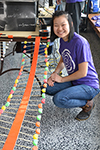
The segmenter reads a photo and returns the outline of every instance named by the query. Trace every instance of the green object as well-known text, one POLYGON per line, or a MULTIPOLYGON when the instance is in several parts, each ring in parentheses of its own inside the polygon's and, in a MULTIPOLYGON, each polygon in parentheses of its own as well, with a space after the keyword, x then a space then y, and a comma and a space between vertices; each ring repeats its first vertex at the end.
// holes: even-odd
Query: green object
POLYGON ((39 108, 38 111, 40 113, 44 112, 42 111, 44 110, 39 108))
POLYGON ((12 90, 15 91, 16 89, 16 87, 13 87, 12 90))
POLYGON ((26 55, 24 53, 22 57, 25 57, 26 55))
POLYGON ((22 65, 26 63, 24 62, 23 60, 22 65))
POLYGON ((44 79, 47 79, 47 75, 44 75, 44 79))
POLYGON ((48 46, 50 43, 51 42, 47 42, 48 46))
POLYGON ((38 115, 37 117, 37 121, 38 119, 40 122, 41 118, 41 115, 38 115))
POLYGON ((45 67, 45 71, 48 71, 48 67, 45 67))
POLYGON ((10 104, 10 102, 7 102, 5 105, 7 108, 10 104))
POLYGON ((45 98, 45 93, 42 93, 42 98, 45 98))
POLYGON ((38 140, 34 139, 33 141, 33 145, 36 146, 37 146, 38 142, 38 140))

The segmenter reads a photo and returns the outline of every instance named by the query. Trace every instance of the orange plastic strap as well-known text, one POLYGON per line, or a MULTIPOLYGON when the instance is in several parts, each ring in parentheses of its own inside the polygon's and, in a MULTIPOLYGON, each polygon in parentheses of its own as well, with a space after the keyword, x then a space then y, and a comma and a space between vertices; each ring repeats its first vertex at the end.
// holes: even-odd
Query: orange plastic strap
POLYGON ((42 37, 42 39, 47 39, 47 37, 42 37))
POLYGON ((13 35, 7 35, 9 36, 7 37, 12 39, 13 37, 13 35))
POLYGON ((13 150, 18 136, 20 130, 24 117, 26 111, 30 96, 34 80, 35 73, 36 69, 37 62, 39 49, 40 41, 40 37, 36 37, 35 42, 34 54, 31 68, 28 80, 24 94, 20 105, 18 110, 14 121, 11 128, 5 143, 4 146, 2 150, 13 150))

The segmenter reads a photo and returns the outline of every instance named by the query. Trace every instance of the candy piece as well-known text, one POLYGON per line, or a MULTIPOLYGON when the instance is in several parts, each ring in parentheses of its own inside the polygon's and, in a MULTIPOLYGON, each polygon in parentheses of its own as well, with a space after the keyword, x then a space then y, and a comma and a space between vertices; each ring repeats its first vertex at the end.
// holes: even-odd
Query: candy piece
POLYGON ((12 94, 11 93, 8 97, 8 98, 12 98, 12 94))
POLYGON ((32 150, 38 150, 38 147, 37 146, 33 146, 32 150))
POLYGON ((46 92, 46 88, 43 88, 42 91, 44 94, 46 92))
POLYGON ((33 140, 33 145, 36 146, 37 146, 38 142, 38 140, 33 140))
POLYGON ((48 71, 48 67, 45 67, 45 71, 48 71))
POLYGON ((36 124, 34 124, 38 127, 40 127, 40 122, 36 122, 36 124))
POLYGON ((38 134, 40 134, 40 129, 38 127, 35 132, 38 134))
POLYGON ((2 106, 1 110, 2 108, 5 112, 6 106, 2 106))
POLYGON ((40 103, 39 105, 38 103, 38 108, 42 108, 42 103, 40 103))
POLYGON ((0 114, 4 113, 3 112, 3 109, 0 109, 0 114))
POLYGON ((47 48, 43 49, 46 51, 47 51, 47 48))
POLYGON ((19 75, 22 75, 21 71, 20 73, 19 71, 19 75))
POLYGON ((18 79, 17 80, 16 78, 15 83, 18 83, 18 79))
POLYGON ((42 98, 41 103, 45 104, 45 99, 43 99, 42 98))
POLYGON ((15 91, 16 89, 16 87, 13 87, 12 90, 15 91))
POLYGON ((49 62, 46 62, 46 66, 48 67, 49 66, 49 62))
POLYGON ((10 102, 11 99, 9 98, 7 98, 7 102, 10 102))
POLYGON ((26 55, 24 53, 22 57, 24 58, 26 55))
POLYGON ((48 48, 49 46, 47 43, 46 47, 48 48))
POLYGON ((26 62, 22 62, 22 65, 26 64, 24 63, 26 62))
POLYGON ((48 45, 50 45, 50 42, 47 42, 48 45))
POLYGON ((44 79, 47 79, 47 75, 44 75, 44 79))
POLYGON ((34 134, 33 136, 33 140, 34 139, 38 140, 38 134, 34 134))
POLYGON ((20 79, 20 75, 16 77, 18 78, 16 79, 20 79))
POLYGON ((24 49, 28 47, 26 46, 25 44, 23 47, 24 49))
POLYGON ((47 88, 47 83, 44 83, 43 86, 45 88, 47 88))
POLYGON ((10 102, 6 102, 5 106, 8 107, 10 104, 10 102))
POLYGON ((24 44, 27 44, 27 41, 24 41, 24 44))
POLYGON ((48 39, 47 42, 50 42, 50 39, 48 39))
POLYGON ((22 62, 26 61, 24 60, 26 59, 22 59, 22 62))
POLYGON ((14 86, 15 88, 17 85, 17 83, 15 83, 14 86))
POLYGON ((26 53, 26 50, 24 50, 23 53, 26 53))
POLYGON ((15 91, 11 90, 10 94, 13 94, 14 92, 15 91))
POLYGON ((47 55, 47 49, 44 53, 47 55))
POLYGON ((42 93, 42 98, 45 98, 45 93, 42 93))
POLYGON ((48 56, 46 53, 45 57, 47 58, 48 56))
POLYGON ((44 79, 44 83, 47 83, 47 79, 44 79))
POLYGON ((25 66, 21 66, 21 69, 25 68, 23 67, 25 66))
POLYGON ((45 62, 48 62, 48 59, 46 57, 45 62))
POLYGON ((31 39, 33 37, 30 35, 29 34, 28 39, 31 39))
POLYGON ((37 121, 38 119, 40 122, 41 118, 41 115, 38 115, 37 117, 37 121))
POLYGON ((39 108, 38 111, 40 113, 44 112, 42 111, 44 110, 39 108))
POLYGON ((19 72, 22 72, 24 70, 22 69, 21 68, 19 72))
POLYGON ((47 75, 47 71, 46 72, 45 70, 44 75, 47 75))

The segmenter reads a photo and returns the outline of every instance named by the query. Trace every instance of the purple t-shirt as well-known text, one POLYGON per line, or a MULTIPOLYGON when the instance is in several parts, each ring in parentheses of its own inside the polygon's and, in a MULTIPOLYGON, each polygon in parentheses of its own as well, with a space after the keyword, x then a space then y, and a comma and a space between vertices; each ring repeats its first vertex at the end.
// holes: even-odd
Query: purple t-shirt
POLYGON ((67 3, 71 3, 82 2, 86 0, 66 0, 67 3))
POLYGON ((88 69, 87 76, 77 80, 72 81, 73 85, 77 85, 84 84, 88 85, 97 89, 98 87, 99 89, 99 82, 97 73, 95 68, 94 65, 91 53, 90 46, 88 42, 85 38, 78 34, 74 32, 74 35, 70 42, 65 42, 61 37, 60 42, 60 46, 59 51, 63 59, 63 61, 65 65, 67 71, 69 75, 77 71, 78 69, 78 64, 82 63, 83 62, 88 62, 88 69))

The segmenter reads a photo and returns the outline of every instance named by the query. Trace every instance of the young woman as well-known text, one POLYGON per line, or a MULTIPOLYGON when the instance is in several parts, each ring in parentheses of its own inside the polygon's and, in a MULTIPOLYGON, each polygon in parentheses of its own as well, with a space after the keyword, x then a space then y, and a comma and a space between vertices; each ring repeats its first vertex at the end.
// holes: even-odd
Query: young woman
POLYGON ((88 42, 85 38, 74 32, 74 29, 72 20, 70 16, 67 12, 63 11, 58 11, 53 14, 52 20, 51 33, 51 42, 53 42, 56 38, 60 37, 60 46, 59 51, 61 55, 61 56, 60 60, 55 70, 48 79, 47 84, 48 82, 46 93, 53 96, 53 101, 55 105, 61 108, 71 108, 80 107, 83 109, 82 110, 76 117, 77 120, 84 120, 88 119, 91 113, 91 112, 95 105, 93 101, 93 98, 100 92, 99 87, 99 83, 98 76, 93 63, 90 47, 88 42), (68 74, 68 76, 62 77, 58 75, 65 66, 68 74))

